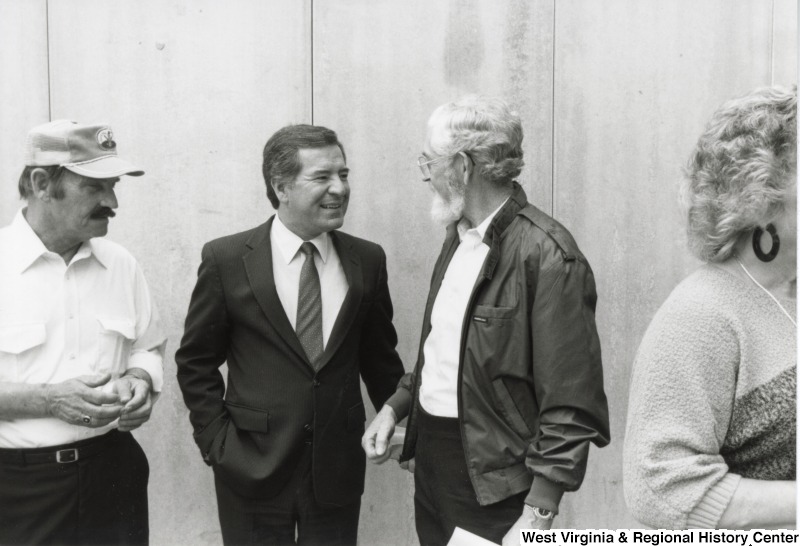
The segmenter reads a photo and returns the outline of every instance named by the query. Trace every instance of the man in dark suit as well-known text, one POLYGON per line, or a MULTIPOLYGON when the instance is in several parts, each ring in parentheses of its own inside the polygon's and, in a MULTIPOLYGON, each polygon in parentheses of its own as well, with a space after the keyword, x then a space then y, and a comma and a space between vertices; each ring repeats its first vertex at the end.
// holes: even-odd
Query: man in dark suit
POLYGON ((321 126, 297 125, 282 128, 270 138, 264 149, 262 169, 269 199, 278 213, 259 227, 205 244, 196 284, 189 307, 182 344, 177 353, 178 379, 194 430, 194 438, 206 462, 213 467, 224 544, 295 544, 355 544, 366 459, 359 443, 366 419, 359 378, 363 378, 374 407, 379 408, 395 390, 404 370, 395 348, 397 340, 392 321, 392 306, 387 284, 386 257, 379 245, 336 231, 343 223, 349 196, 348 171, 344 149, 334 132, 321 126), (228 367, 227 390, 219 369, 225 361, 228 367))

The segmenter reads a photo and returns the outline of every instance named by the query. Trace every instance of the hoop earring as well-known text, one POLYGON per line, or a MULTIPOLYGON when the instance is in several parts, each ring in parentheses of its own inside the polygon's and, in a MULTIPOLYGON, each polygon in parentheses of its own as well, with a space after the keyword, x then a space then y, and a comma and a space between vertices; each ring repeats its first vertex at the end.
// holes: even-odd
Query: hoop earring
POLYGON ((771 250, 766 254, 761 247, 760 241, 763 234, 763 230, 760 226, 756 227, 753 233, 752 242, 753 249, 756 256, 761 262, 770 262, 776 258, 780 248, 780 240, 775 227, 772 223, 766 225, 766 232, 771 236, 772 241, 771 250))

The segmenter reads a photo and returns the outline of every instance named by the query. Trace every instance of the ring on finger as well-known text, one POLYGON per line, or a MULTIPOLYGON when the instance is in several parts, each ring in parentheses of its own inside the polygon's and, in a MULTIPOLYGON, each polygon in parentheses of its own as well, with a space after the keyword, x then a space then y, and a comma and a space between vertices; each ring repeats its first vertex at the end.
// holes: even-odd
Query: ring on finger
POLYGON ((87 424, 91 424, 92 418, 88 415, 83 415, 81 419, 82 419, 83 423, 87 424))

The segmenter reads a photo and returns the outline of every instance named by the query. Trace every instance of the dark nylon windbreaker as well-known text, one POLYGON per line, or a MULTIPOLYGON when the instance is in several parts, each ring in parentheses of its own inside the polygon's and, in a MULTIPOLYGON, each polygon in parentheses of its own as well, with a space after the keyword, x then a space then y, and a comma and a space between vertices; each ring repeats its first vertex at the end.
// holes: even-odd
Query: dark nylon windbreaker
MULTIPOLYGON (((483 241, 490 249, 469 301, 462 329, 458 390, 459 420, 468 470, 479 503, 486 506, 529 489, 525 503, 557 512, 562 493, 577 490, 583 481, 591 441, 600 447, 607 445, 610 438, 607 402, 603 387, 601 352, 594 316, 597 297, 592 270, 567 229, 528 202, 524 191, 515 181, 513 194, 491 222, 483 241)), ((425 312, 416 368, 401 380, 397 391, 388 402, 400 420, 410 412, 401 462, 414 458, 416 444, 420 375, 424 362, 423 347, 431 328, 431 311, 445 273, 459 242, 455 225, 451 225, 435 267, 425 312)))

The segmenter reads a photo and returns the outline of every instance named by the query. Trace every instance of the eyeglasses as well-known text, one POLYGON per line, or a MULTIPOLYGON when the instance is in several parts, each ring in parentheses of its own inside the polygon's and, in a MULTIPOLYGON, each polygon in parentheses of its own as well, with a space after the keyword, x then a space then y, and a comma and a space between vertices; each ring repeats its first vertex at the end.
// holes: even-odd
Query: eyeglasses
POLYGON ((431 174, 429 165, 435 162, 442 160, 451 158, 462 153, 474 163, 469 153, 467 152, 457 152, 452 154, 435 158, 430 160, 424 156, 418 156, 418 165, 423 176, 423 182, 429 182, 431 179, 431 174))

